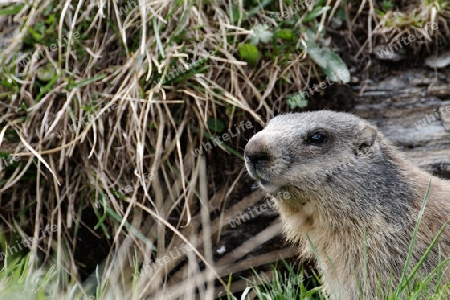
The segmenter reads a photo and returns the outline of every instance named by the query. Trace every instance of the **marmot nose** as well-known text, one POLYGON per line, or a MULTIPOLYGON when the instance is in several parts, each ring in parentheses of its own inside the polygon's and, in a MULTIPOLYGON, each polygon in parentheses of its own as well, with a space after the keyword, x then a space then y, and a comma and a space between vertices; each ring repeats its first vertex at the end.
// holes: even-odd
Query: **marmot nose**
POLYGON ((266 163, 270 162, 271 158, 269 153, 267 150, 267 146, 261 138, 255 137, 251 139, 250 140, 247 144, 244 151, 244 157, 247 163, 249 163, 253 165, 253 166, 263 164, 261 163, 266 163))
POLYGON ((246 160, 254 165, 258 165, 264 163, 266 163, 270 161, 270 155, 266 152, 251 152, 245 151, 244 156, 246 160))

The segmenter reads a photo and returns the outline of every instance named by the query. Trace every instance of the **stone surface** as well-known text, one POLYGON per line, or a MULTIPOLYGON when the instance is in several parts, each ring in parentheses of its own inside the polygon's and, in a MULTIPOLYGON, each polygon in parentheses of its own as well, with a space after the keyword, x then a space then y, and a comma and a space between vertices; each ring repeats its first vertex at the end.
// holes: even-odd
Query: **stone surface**
POLYGON ((450 78, 447 70, 437 71, 424 68, 404 71, 392 72, 379 82, 371 81, 365 82, 353 87, 359 94, 356 98, 356 104, 354 113, 370 121, 378 127, 399 149, 405 153, 405 157, 420 167, 441 177, 450 178, 450 134, 449 130, 450 120, 450 78), (449 112, 445 113, 448 108, 449 112))

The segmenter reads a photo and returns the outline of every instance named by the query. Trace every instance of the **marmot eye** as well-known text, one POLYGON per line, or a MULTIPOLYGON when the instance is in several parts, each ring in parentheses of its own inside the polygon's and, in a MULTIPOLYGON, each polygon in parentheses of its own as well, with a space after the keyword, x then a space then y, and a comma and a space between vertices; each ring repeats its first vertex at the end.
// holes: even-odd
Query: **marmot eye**
POLYGON ((327 140, 327 139, 326 135, 320 132, 313 132, 308 138, 308 143, 313 144, 322 144, 326 142, 327 140))

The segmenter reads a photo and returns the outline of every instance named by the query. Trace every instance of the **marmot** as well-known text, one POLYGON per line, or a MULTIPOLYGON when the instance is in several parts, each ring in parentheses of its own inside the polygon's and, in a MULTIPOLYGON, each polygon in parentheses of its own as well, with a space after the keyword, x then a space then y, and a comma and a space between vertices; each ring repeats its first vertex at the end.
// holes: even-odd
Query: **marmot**
MULTIPOLYGON (((365 299, 384 298, 395 290, 401 280, 415 226, 427 191, 429 195, 408 268, 408 276, 445 223, 450 220, 450 183, 429 174, 407 162, 401 155, 374 126, 354 115, 330 111, 317 111, 282 115, 273 118, 265 128, 252 137, 245 147, 245 163, 250 176, 257 180, 262 189, 273 197, 277 205, 287 239, 299 244, 302 255, 316 259, 321 274, 325 292, 334 298, 347 299, 360 299, 361 294, 365 299), (289 199, 280 199, 279 195, 287 191, 291 195, 289 199)), ((450 256, 450 231, 445 229, 438 241, 419 270, 416 278, 426 278, 439 263, 450 256)), ((448 271, 443 267, 443 285, 449 282, 448 271)))

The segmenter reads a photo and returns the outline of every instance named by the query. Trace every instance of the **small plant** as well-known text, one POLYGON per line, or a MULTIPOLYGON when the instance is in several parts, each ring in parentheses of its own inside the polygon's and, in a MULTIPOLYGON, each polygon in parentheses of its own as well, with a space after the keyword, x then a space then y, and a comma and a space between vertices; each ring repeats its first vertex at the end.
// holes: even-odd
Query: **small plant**
POLYGON ((385 11, 391 10, 393 7, 393 5, 392 1, 388 0, 383 0, 383 2, 381 4, 382 9, 385 11))
POLYGON ((287 101, 287 103, 292 111, 294 109, 297 108, 303 108, 307 106, 308 105, 308 101, 306 98, 306 93, 304 92, 300 92, 302 93, 295 94, 289 97, 287 101))
POLYGON ((269 300, 314 299, 326 299, 320 292, 322 288, 318 287, 318 277, 309 275, 304 271, 299 273, 295 270, 294 266, 290 265, 284 260, 282 260, 287 270, 286 272, 277 271, 277 264, 272 266, 271 279, 264 273, 259 275, 255 270, 254 273, 257 280, 248 283, 253 287, 246 289, 242 297, 245 297, 252 289, 258 298, 258 299, 269 300))

